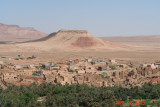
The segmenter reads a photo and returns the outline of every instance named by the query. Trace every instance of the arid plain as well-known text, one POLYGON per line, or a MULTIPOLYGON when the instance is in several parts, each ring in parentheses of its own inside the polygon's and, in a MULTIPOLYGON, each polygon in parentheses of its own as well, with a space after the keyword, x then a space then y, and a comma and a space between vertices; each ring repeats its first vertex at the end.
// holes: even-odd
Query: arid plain
POLYGON ((36 61, 40 62, 41 61, 59 61, 69 59, 82 58, 92 56, 101 57, 118 59, 125 62, 140 63, 150 62, 159 60, 160 58, 160 39, 159 41, 160 36, 151 36, 117 37, 104 37, 98 38, 90 34, 88 31, 84 30, 61 30, 57 32, 53 33, 49 35, 46 34, 35 30, 31 28, 21 28, 18 26, 9 25, 1 24, 0 45, 0 56, 15 56, 19 54, 24 54, 22 55, 29 56, 35 54, 39 55, 39 59, 35 60, 36 61), (18 34, 18 36, 14 35, 18 34))

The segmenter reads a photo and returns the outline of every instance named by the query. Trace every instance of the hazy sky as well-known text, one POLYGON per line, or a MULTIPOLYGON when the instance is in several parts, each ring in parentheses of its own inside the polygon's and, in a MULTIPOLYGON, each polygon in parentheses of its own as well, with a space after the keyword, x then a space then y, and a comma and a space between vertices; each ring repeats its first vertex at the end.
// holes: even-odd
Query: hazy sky
POLYGON ((121 36, 144 35, 151 35, 160 34, 160 0, 0 0, 0 23, 9 24, 16 24, 22 27, 33 27, 36 29, 46 33, 50 33, 58 31, 60 29, 83 29, 87 30, 92 34, 96 36, 121 36))

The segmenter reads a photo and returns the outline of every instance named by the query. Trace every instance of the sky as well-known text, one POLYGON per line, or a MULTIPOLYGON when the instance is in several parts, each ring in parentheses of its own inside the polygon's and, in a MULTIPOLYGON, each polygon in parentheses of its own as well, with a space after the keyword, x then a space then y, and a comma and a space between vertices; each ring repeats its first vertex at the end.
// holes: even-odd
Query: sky
POLYGON ((117 36, 152 35, 156 35, 160 34, 160 0, 0 0, 0 23, 7 24, 11 24, 18 25, 22 27, 32 27, 38 30, 49 34, 57 31, 61 29, 88 30, 92 34, 98 37, 107 36, 117 36))

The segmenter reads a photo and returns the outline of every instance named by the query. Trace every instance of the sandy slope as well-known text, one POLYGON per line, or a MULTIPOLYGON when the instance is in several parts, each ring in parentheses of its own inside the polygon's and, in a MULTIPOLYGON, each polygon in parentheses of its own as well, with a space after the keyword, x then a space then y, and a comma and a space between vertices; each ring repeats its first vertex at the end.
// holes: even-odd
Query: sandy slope
POLYGON ((41 39, 16 45, 17 46, 21 48, 21 47, 26 49, 31 47, 36 49, 48 51, 54 50, 69 51, 92 51, 90 50, 96 51, 100 51, 117 50, 127 50, 133 48, 126 45, 119 44, 110 42, 109 41, 105 41, 101 39, 95 37, 86 31, 84 30, 61 30, 56 33, 51 34, 47 37, 41 38, 41 39))

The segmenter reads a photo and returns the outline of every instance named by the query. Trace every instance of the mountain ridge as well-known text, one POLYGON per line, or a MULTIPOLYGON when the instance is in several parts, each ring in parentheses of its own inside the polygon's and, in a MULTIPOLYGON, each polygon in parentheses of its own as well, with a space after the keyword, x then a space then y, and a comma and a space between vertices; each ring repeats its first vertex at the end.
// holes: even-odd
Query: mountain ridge
POLYGON ((10 43, 19 42, 24 42, 24 41, 37 39, 43 37, 44 37, 48 34, 46 34, 42 32, 38 31, 31 27, 21 27, 17 25, 11 25, 0 23, 0 41, 3 42, 9 43, 12 42, 10 43))

